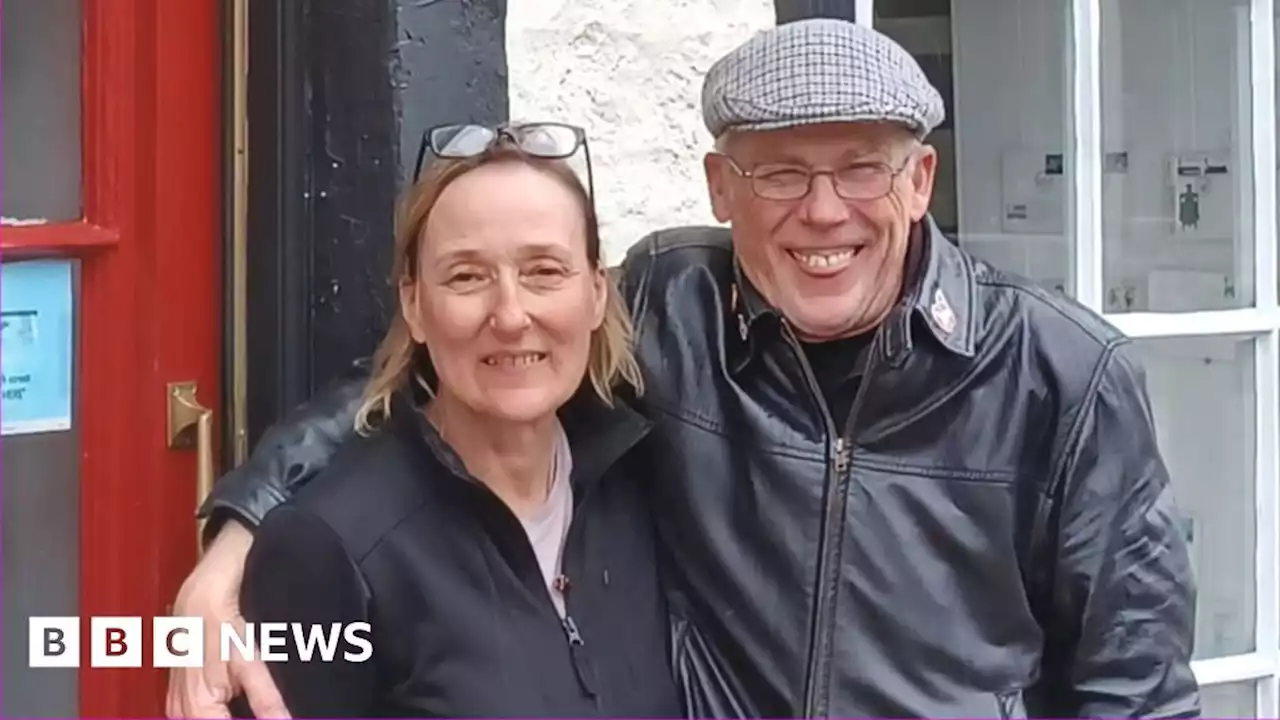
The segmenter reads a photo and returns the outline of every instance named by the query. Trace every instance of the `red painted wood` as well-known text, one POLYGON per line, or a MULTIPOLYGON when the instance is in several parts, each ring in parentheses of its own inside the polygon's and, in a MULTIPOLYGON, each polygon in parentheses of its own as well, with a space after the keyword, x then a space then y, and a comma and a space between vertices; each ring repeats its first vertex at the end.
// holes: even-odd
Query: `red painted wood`
MULTIPOLYGON (((198 380, 201 402, 219 410, 220 276, 220 3, 216 0, 92 0, 84 3, 84 221, 118 237, 114 244, 83 256, 81 362, 78 389, 81 435, 81 617, 100 615, 143 616, 146 627, 153 616, 163 614, 194 559, 195 452, 167 450, 165 434, 165 387, 169 381, 198 380)), ((151 668, 150 633, 145 626, 144 669, 81 669, 80 715, 86 717, 162 717, 165 673, 151 668)))
POLYGON ((19 226, 0 226, 0 254, 7 258, 75 254, 85 251, 114 245, 119 239, 118 233, 112 230, 81 221, 77 222, 19 226))
MULTIPOLYGON (((129 526, 140 527, 152 508, 146 500, 147 478, 156 474, 145 438, 157 433, 142 398, 145 355, 138 298, 125 291, 131 286, 140 288, 145 280, 137 259, 141 246, 139 208, 145 164, 140 161, 138 137, 145 135, 138 68, 139 12, 131 0, 99 0, 82 4, 84 29, 82 118, 85 220, 112 229, 121 239, 110 251, 85 260, 82 267, 81 338, 78 396, 81 432, 81 535, 80 610, 86 633, 88 615, 139 614, 141 603, 130 600, 145 591, 145 558, 125 568, 132 551, 122 547, 129 526), (125 476, 132 473, 142 484, 127 490, 125 476)), ((106 716, 114 709, 127 716, 124 701, 134 671, 81 669, 80 675, 80 715, 106 716)), ((134 688, 143 675, 137 670, 134 688)))

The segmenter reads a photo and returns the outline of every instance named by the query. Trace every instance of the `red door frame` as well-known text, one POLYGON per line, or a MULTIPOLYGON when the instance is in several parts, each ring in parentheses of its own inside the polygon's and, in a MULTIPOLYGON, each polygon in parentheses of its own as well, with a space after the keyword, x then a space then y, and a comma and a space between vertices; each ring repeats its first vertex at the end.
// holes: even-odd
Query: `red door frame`
MULTIPOLYGON (((84 213, 80 222, 0 229, 0 251, 6 256, 74 256, 83 260, 77 402, 81 437, 80 612, 87 633, 89 615, 143 616, 146 629, 152 617, 164 614, 195 559, 195 452, 166 449, 166 385, 171 381, 196 380, 200 402, 220 413, 222 153, 222 3, 218 0, 83 0, 82 128, 84 213)), ((142 669, 89 669, 86 641, 80 676, 80 716, 162 717, 166 672, 151 668, 150 630, 146 631, 142 669)))

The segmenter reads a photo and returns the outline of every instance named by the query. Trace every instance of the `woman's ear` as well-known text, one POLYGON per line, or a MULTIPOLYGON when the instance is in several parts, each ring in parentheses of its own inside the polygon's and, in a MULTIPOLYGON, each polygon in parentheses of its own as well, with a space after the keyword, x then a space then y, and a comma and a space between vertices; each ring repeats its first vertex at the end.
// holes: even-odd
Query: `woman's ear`
POLYGON ((594 274, 593 287, 595 292, 593 300, 593 321, 592 325, 593 331, 600 329, 603 324, 606 315, 613 280, 607 268, 599 267, 594 274))
POLYGON ((419 344, 426 344, 426 337, 422 321, 421 294, 415 281, 406 277, 401 280, 398 287, 399 291, 401 314, 407 325, 414 341, 419 344))

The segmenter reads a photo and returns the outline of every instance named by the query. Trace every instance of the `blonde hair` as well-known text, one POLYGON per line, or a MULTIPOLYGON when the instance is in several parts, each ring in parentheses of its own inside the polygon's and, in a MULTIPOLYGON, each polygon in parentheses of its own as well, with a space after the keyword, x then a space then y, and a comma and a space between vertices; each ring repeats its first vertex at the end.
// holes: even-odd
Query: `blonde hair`
MULTIPOLYGON (((428 217, 446 186, 471 170, 498 161, 519 161, 553 175, 573 191, 583 208, 587 234, 587 257, 594 271, 604 270, 598 223, 591 199, 579 178, 565 163, 528 155, 511 146, 497 146, 474 158, 438 160, 403 197, 398 213, 391 276, 392 287, 417 280, 419 247, 429 240, 422 235, 428 217)), ((356 432, 367 435, 374 430, 374 416, 390 416, 393 395, 414 381, 430 394, 434 392, 419 363, 428 362, 411 335, 397 292, 395 313, 373 359, 373 370, 355 419, 356 432)), ((591 335, 587 376, 596 394, 608 405, 613 406, 615 387, 623 383, 630 384, 637 395, 643 392, 642 376, 633 348, 634 332, 629 314, 609 273, 605 273, 607 298, 603 323, 591 335)))

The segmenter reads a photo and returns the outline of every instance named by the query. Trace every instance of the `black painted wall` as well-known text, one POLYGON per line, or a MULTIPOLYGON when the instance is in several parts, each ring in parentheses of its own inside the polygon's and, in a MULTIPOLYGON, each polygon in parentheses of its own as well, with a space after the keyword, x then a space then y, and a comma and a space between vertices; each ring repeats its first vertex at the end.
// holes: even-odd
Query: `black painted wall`
POLYGON ((388 280, 396 197, 410 172, 421 132, 433 123, 464 120, 495 123, 507 116, 505 40, 506 0, 254 0, 250 5, 250 66, 248 111, 250 115, 248 325, 248 440, 251 446, 265 428, 375 347, 391 309, 388 280))
MULTIPOLYGON (((397 194, 410 173, 422 132, 432 124, 456 121, 499 122, 508 116, 507 66, 505 52, 506 0, 254 0, 250 4, 249 136, 248 441, 251 446, 266 428, 375 348, 392 307, 387 277, 397 194)), ((854 0, 774 0, 779 23, 816 15, 853 19, 854 0)))
POLYGON ((352 360, 351 351, 375 345, 388 308, 386 279, 393 226, 399 147, 399 115, 391 110, 397 105, 396 88, 389 78, 389 58, 395 58, 397 31, 394 8, 384 1, 311 0, 308 15, 306 125, 311 230, 310 281, 307 285, 311 383, 335 375, 352 360))

